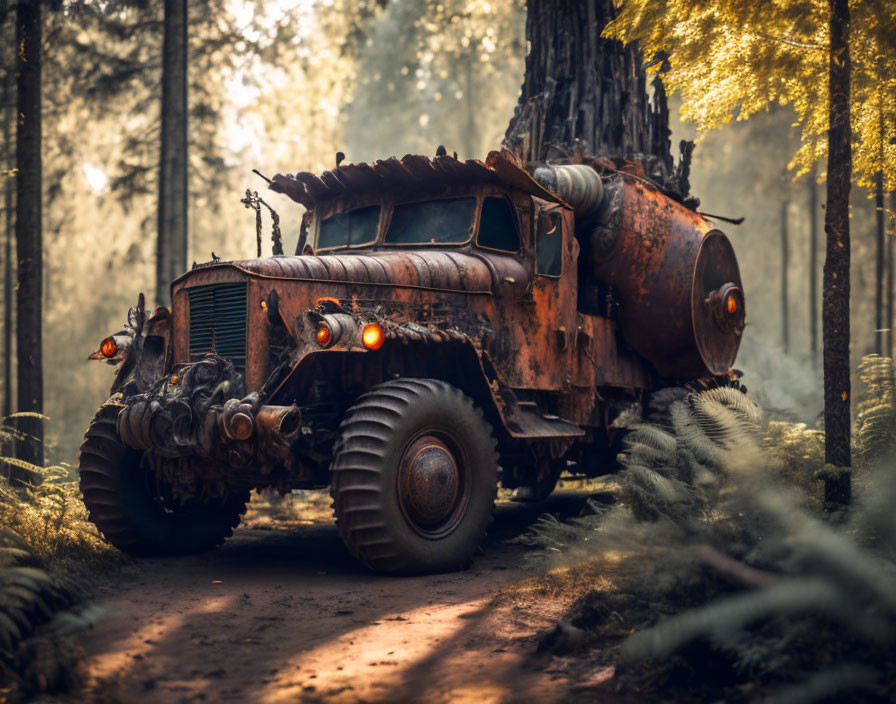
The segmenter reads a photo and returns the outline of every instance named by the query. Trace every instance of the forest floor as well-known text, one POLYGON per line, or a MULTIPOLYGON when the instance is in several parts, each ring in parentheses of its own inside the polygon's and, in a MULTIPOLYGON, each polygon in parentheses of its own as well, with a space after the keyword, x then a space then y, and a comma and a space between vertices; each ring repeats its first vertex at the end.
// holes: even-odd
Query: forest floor
MULTIPOLYGON (((84 688, 64 699, 68 702, 301 702, 507 702, 595 701, 596 690, 577 688, 562 658, 535 654, 539 636, 561 620, 577 595, 530 589, 533 573, 523 563, 529 548, 518 539, 544 511, 563 517, 578 515, 589 492, 564 488, 537 505, 500 502, 484 550, 468 571, 434 576, 394 578, 372 574, 355 561, 341 543, 324 494, 311 494, 300 511, 275 505, 252 507, 245 523, 219 550, 200 556, 139 561, 108 578, 99 588, 98 603, 107 617, 82 639, 84 688)), ((608 679, 591 675, 592 685, 608 679)))

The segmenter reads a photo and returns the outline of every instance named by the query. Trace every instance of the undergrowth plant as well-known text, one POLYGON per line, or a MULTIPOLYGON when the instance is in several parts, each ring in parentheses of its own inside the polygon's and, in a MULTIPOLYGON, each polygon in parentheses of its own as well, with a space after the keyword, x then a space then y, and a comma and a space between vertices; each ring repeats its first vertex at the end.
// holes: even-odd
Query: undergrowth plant
MULTIPOLYGON (((31 692, 67 689, 72 683, 72 651, 58 641, 59 629, 55 627, 62 611, 74 605, 84 597, 93 579, 106 568, 121 561, 120 555, 108 545, 89 521, 71 468, 66 464, 42 467, 22 461, 7 451, 0 458, 0 701, 16 701, 31 692)), ((15 442, 37 441, 9 425, 5 418, 0 425, 0 447, 8 448, 15 442)))
POLYGON ((821 514, 818 475, 824 464, 824 433, 796 424, 763 421, 758 407, 736 389, 722 388, 698 393, 676 388, 657 393, 642 415, 633 409, 619 420, 628 430, 620 475, 622 503, 563 525, 544 517, 532 528, 532 538, 554 557, 554 565, 589 559, 598 563, 610 587, 595 588, 581 599, 570 618, 600 642, 596 657, 613 649, 619 687, 660 692, 667 700, 696 701, 709 697, 731 701, 815 702, 833 698, 854 701, 890 701, 896 694, 896 522, 892 508, 896 500, 896 376, 891 360, 867 356, 858 370, 866 391, 857 412, 855 499, 845 523, 832 523, 821 514))
POLYGON ((704 512, 717 494, 725 476, 729 453, 736 448, 741 452, 757 453, 758 448, 750 441, 757 435, 762 419, 761 412, 739 388, 722 386, 697 393, 678 387, 664 389, 653 395, 643 416, 634 408, 615 422, 615 426, 627 429, 620 480, 623 498, 639 518, 654 520, 662 515, 678 522, 701 521, 704 512))
POLYGON ((896 446, 896 370, 892 359, 875 355, 868 355, 863 358, 858 368, 858 374, 863 386, 863 399, 858 403, 856 422, 855 443, 859 462, 871 462, 888 453, 896 446))

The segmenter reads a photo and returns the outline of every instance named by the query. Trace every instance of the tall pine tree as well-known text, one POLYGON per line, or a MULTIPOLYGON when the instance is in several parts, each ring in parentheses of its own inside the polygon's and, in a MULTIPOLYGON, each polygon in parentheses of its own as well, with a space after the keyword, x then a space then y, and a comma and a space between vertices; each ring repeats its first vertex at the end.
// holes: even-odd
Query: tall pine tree
POLYGON ((16 21, 17 124, 16 135, 16 220, 15 224, 17 265, 16 314, 17 381, 17 412, 30 414, 17 420, 17 427, 34 440, 19 442, 18 458, 36 465, 43 465, 43 422, 35 416, 43 411, 42 329, 42 204, 41 47, 42 25, 41 0, 18 0, 16 21))
POLYGON ((187 154, 188 147, 187 132, 188 117, 187 106, 187 0, 164 0, 164 35, 162 57, 161 138, 159 182, 156 297, 159 304, 170 304, 170 283, 186 269, 188 236, 187 154))

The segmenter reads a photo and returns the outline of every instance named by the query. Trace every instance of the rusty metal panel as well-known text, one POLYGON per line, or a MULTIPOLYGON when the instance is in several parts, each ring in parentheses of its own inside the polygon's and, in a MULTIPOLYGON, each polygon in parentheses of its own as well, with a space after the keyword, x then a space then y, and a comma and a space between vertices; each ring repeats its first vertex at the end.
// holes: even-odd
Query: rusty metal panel
POLYGON ((702 242, 695 266, 691 307, 696 342, 702 358, 708 369, 714 373, 722 373, 731 368, 737 355, 745 322, 745 304, 738 265, 731 244, 725 235, 716 229, 706 235, 702 242), (721 292, 736 294, 737 300, 735 313, 728 313, 723 308, 725 296, 721 292))
MULTIPOLYGON (((510 387, 561 391, 570 384, 574 371, 574 351, 571 342, 576 322, 576 276, 578 245, 573 235, 573 217, 570 210, 563 208, 562 213, 563 232, 562 265, 563 275, 559 278, 536 276, 530 280, 527 273, 525 287, 522 291, 514 286, 511 290, 517 295, 505 295, 496 301, 497 309, 492 315, 495 334, 489 338, 484 346, 490 360, 504 383, 510 387)), ((492 257, 492 263, 499 262, 504 265, 513 259, 507 257, 492 257)), ((531 260, 526 268, 531 271, 535 266, 531 260)), ((505 275, 505 279, 516 279, 511 275, 505 275)))
MULTIPOLYGON (((356 191, 361 191, 378 190, 382 183, 382 180, 371 166, 365 163, 349 164, 341 165, 338 169, 339 173, 339 177, 345 185, 347 190, 356 191)), ((288 177, 283 177, 280 181, 275 181, 279 187, 285 187, 289 182, 288 177)))
MULTIPOLYGON (((482 256, 474 256, 469 252, 437 250, 408 252, 374 251, 352 254, 337 254, 318 256, 283 257, 233 262, 217 267, 231 267, 253 276, 322 282, 337 282, 379 285, 398 288, 409 287, 471 293, 493 293, 502 282, 493 277, 491 269, 482 256)), ((507 276, 522 281, 526 279, 525 270, 519 262, 509 257, 501 257, 509 262, 503 265, 507 276)))
POLYGON ((276 192, 284 194, 308 208, 314 207, 325 201, 375 192, 394 193, 409 187, 424 191, 441 188, 450 183, 460 183, 470 186, 485 183, 497 184, 509 188, 516 188, 547 201, 561 203, 559 197, 544 188, 530 176, 512 153, 492 151, 485 162, 474 160, 461 161, 451 156, 439 156, 433 159, 418 155, 407 155, 400 160, 394 157, 371 164, 345 164, 319 176, 305 172, 292 175, 275 174, 269 187, 276 192))
POLYGON ((616 324, 608 318, 591 315, 581 315, 576 331, 576 350, 577 354, 575 382, 576 386, 613 386, 637 389, 649 388, 652 384, 650 374, 642 359, 618 349, 616 324))
MULTIPOLYGON (((612 224, 616 232, 614 245, 608 253, 592 256, 591 269, 596 278, 613 286, 618 295, 620 304, 620 326, 627 343, 652 363, 661 376, 680 379, 694 378, 727 370, 725 359, 732 363, 739 341, 739 333, 727 333, 717 327, 704 326, 702 340, 697 340, 694 314, 706 316, 702 301, 710 292, 695 286, 695 272, 701 247, 711 228, 701 216, 668 198, 650 185, 626 176, 621 181, 621 206, 617 208, 612 224), (706 357, 704 353, 713 348, 732 353, 706 357), (694 296, 700 297, 699 305, 694 296)), ((731 283, 741 286, 732 252, 714 246, 706 255, 722 253, 731 259, 722 266, 735 279, 731 283)))
POLYGON ((267 320, 266 312, 262 305, 272 287, 256 279, 250 279, 248 288, 247 338, 249 342, 247 348, 246 385, 248 390, 255 390, 263 384, 267 373, 270 326, 267 320))

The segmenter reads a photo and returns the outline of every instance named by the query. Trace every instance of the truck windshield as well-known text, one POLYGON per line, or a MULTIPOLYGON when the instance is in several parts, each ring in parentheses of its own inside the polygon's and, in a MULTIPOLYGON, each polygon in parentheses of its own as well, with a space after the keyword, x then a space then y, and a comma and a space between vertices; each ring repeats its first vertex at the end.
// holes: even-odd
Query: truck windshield
POLYGON ((464 197, 403 204, 394 206, 391 221, 385 236, 385 242, 389 244, 460 244, 469 241, 472 235, 476 210, 476 197, 464 197))
POLYGON ((371 206, 352 211, 334 215, 321 222, 318 237, 317 248, 322 249, 374 243, 377 234, 380 210, 380 206, 371 206))

